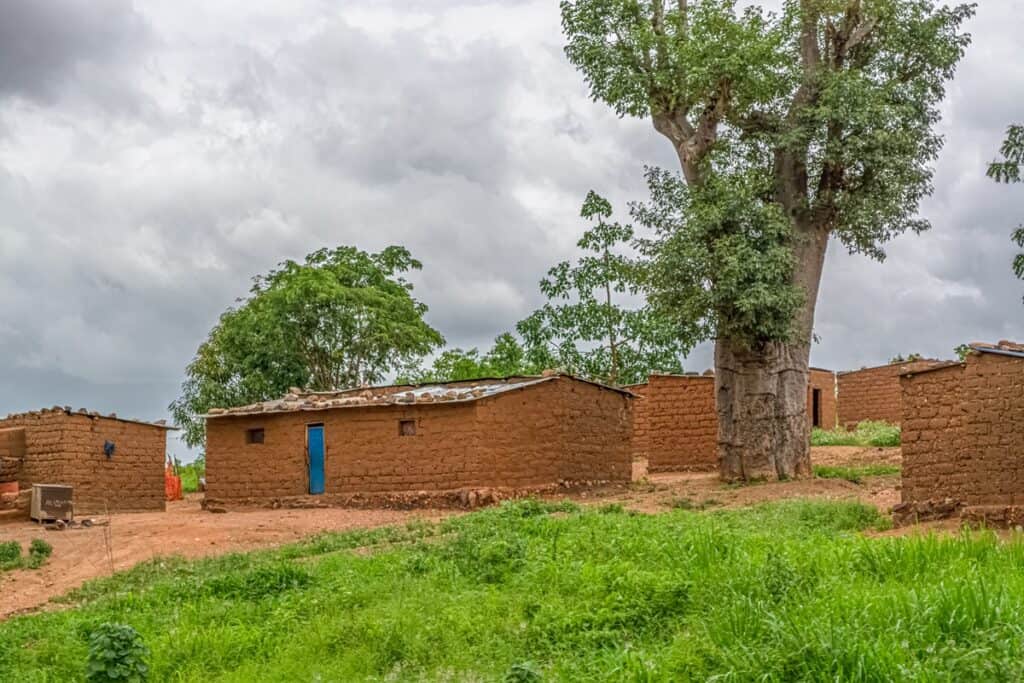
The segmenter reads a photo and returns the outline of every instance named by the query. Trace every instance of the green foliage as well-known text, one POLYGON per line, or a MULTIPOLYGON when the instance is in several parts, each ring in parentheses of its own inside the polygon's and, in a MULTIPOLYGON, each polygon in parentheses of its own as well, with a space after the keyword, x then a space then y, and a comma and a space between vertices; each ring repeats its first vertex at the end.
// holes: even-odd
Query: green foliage
POLYGON ((677 152, 685 182, 657 169, 647 172, 653 198, 638 219, 657 233, 644 249, 654 263, 652 303, 701 338, 726 337, 755 347, 764 342, 790 339, 799 320, 804 341, 810 339, 812 292, 816 292, 825 240, 832 233, 851 251, 884 258, 883 244, 903 232, 927 230, 929 224, 915 215, 920 199, 931 191, 932 164, 942 144, 934 130, 945 88, 970 39, 959 28, 973 13, 973 6, 937 7, 928 0, 788 0, 778 14, 754 6, 740 9, 736 0, 562 0, 561 10, 567 57, 583 73, 594 99, 606 103, 622 116, 649 117, 677 152))
POLYGON ((785 339, 790 336, 793 317, 806 298, 791 282, 794 264, 789 223, 775 207, 758 200, 762 192, 755 185, 733 177, 714 177, 698 188, 683 183, 677 175, 656 169, 647 169, 650 202, 632 206, 633 218, 655 236, 639 242, 642 253, 650 260, 650 300, 657 310, 675 322, 684 338, 696 341, 721 336, 752 341, 763 339, 785 339))
POLYGON ((4 571, 23 568, 34 569, 41 567, 52 554, 52 546, 44 540, 36 538, 30 542, 28 556, 22 556, 22 549, 20 543, 16 541, 0 542, 0 571, 4 571))
POLYGON ((411 296, 412 286, 400 274, 422 267, 405 248, 392 246, 372 255, 350 246, 318 250, 308 255, 304 263, 286 261, 265 275, 255 276, 249 297, 224 313, 187 368, 181 396, 170 405, 170 411, 183 430, 183 439, 191 446, 203 442, 203 422, 196 417, 211 408, 241 405, 282 396, 293 385, 322 391, 381 381, 388 372, 406 368, 443 343, 441 335, 422 320, 427 308, 411 296))
POLYGON ((182 481, 182 490, 186 493, 191 493, 199 491, 199 480, 205 476, 205 456, 200 455, 191 463, 184 465, 179 465, 176 470, 182 481))
POLYGON ((621 252, 634 237, 632 226, 608 221, 612 214, 611 203, 591 191, 583 203, 581 217, 596 222, 576 244, 586 253, 574 265, 564 261, 551 268, 539 286, 549 302, 517 325, 517 330, 524 340, 528 357, 533 364, 554 364, 573 373, 614 384, 642 383, 652 371, 682 372, 681 358, 691 347, 681 329, 667 318, 656 314, 644 303, 628 306, 621 302, 640 299, 647 274, 640 260, 621 252))
POLYGON ((539 374, 550 365, 528 358, 526 351, 517 339, 511 333, 504 333, 496 338, 492 349, 483 355, 475 348, 465 351, 458 348, 445 350, 433 362, 431 366, 409 374, 400 376, 396 381, 400 383, 425 383, 457 381, 484 378, 539 374))
POLYGON ((812 429, 811 446, 849 446, 872 447, 895 447, 901 444, 901 430, 900 426, 881 421, 872 421, 866 420, 859 423, 855 429, 851 431, 840 428, 832 430, 825 430, 818 428, 812 429))
POLYGON ((967 344, 961 344, 954 347, 954 352, 958 358, 961 362, 965 361, 967 357, 971 352, 971 347, 967 344))
POLYGON ((1019 615, 1024 608, 1024 542, 984 533, 877 538, 857 533, 887 526, 875 508, 854 503, 795 501, 713 512, 673 511, 658 515, 603 514, 593 509, 523 501, 427 525, 327 534, 280 549, 197 560, 160 559, 84 586, 67 609, 22 616, 0 623, 0 679, 30 683, 84 679, 89 637, 104 622, 131 623, 146 639, 151 680, 221 682, 259 680, 559 680, 618 681, 791 680, 928 681, 1019 680, 1024 673, 1024 643, 1019 636, 1019 615), (469 565, 481 550, 497 542, 517 549, 518 565, 495 582, 469 565), (298 567, 313 577, 309 582, 247 581, 251 576, 281 577, 283 563, 298 567), (210 585, 248 586, 259 590, 212 591, 210 585))
POLYGON ((52 545, 45 540, 36 538, 30 542, 28 560, 26 565, 30 568, 37 568, 43 565, 51 555, 53 550, 52 545))
POLYGON ((150 657, 150 652, 139 633, 129 625, 112 623, 102 623, 90 634, 87 671, 86 678, 91 683, 139 683, 148 679, 149 668, 146 661, 150 657))
POLYGON ((869 466, 852 467, 814 466, 814 476, 821 478, 842 479, 855 483, 861 483, 864 477, 885 476, 899 474, 901 470, 900 466, 890 465, 867 465, 869 466))
POLYGON ((16 568, 21 566, 21 555, 22 549, 20 543, 16 541, 5 541, 0 543, 0 571, 16 568))
MULTIPOLYGON (((987 172, 988 176, 999 182, 1008 183, 1018 183, 1022 181, 1021 171, 1024 166, 1024 125, 1011 125, 1007 131, 1007 136, 1001 147, 1002 160, 991 163, 987 172)), ((1024 251, 1023 251, 1014 257, 1012 265, 1015 274, 1020 278, 1024 279, 1024 251)), ((1019 248, 1024 249, 1024 224, 1012 231, 1011 239, 1019 248)))

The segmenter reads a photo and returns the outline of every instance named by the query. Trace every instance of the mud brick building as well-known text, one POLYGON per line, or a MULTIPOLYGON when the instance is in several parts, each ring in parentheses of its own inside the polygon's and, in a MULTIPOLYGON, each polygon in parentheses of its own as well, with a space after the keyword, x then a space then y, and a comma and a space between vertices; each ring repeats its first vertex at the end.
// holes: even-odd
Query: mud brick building
POLYGON ((478 380, 433 385, 386 387, 326 393, 293 391, 282 399, 244 407, 211 411, 206 417, 206 492, 208 504, 377 504, 472 504, 496 497, 572 483, 629 482, 631 477, 632 393, 556 373, 549 376, 478 380))
POLYGON ((861 422, 866 420, 887 422, 900 425, 902 418, 902 394, 900 379, 901 373, 945 366, 949 362, 929 358, 905 363, 897 363, 845 372, 839 372, 837 376, 838 399, 838 422, 840 426, 853 429, 861 422))
MULTIPOLYGON (((634 456, 646 459, 649 472, 714 470, 718 465, 717 447, 718 425, 715 398, 715 376, 710 370, 701 375, 651 375, 646 383, 627 387, 639 397, 634 408, 634 456)), ((836 401, 835 374, 831 371, 812 367, 809 373, 807 408, 809 425, 833 428, 836 422, 836 401)))
POLYGON ((965 361, 906 372, 901 376, 903 417, 902 446, 902 501, 908 503, 950 498, 965 506, 1024 506, 1024 345, 1003 341, 996 344, 973 343, 965 361))
POLYGON ((27 509, 31 500, 31 488, 34 483, 66 484, 74 487, 74 509, 76 514, 96 514, 106 511, 164 510, 164 471, 167 431, 174 428, 161 423, 151 423, 125 419, 82 410, 55 407, 51 409, 12 415, 0 420, 0 486, 9 491, 0 502, 10 508, 27 509))

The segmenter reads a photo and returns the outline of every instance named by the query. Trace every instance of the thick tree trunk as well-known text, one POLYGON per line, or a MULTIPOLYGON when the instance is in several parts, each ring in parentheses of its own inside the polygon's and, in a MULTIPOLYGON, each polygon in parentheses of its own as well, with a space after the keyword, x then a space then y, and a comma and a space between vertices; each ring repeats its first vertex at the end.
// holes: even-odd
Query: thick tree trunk
POLYGON ((725 481, 796 478, 811 475, 808 425, 806 412, 809 348, 808 343, 769 343, 760 349, 750 350, 739 347, 726 338, 716 341, 715 356, 716 373, 715 378, 720 470, 721 476, 725 481))
POLYGON ((828 237, 825 231, 802 229, 795 250, 796 262, 792 282, 805 292, 805 303, 795 316, 792 339, 787 342, 771 342, 754 349, 726 338, 716 339, 715 358, 716 373, 715 378, 720 474, 724 481, 776 480, 811 476, 808 418, 806 413, 809 357, 815 307, 828 237))

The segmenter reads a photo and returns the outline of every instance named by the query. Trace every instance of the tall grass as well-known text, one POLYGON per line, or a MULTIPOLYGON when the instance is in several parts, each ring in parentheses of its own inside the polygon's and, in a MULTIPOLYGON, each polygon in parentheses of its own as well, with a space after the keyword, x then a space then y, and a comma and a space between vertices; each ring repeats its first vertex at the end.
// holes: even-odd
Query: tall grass
POLYGON ((825 430, 818 428, 812 429, 811 446, 850 446, 873 447, 892 447, 899 446, 901 442, 901 435, 900 426, 881 421, 864 421, 859 423, 855 430, 850 431, 840 428, 832 430, 825 430))
POLYGON ((866 538, 858 531, 885 524, 874 509, 853 503, 783 502, 748 509, 705 512, 678 510, 655 516, 631 514, 614 507, 584 510, 525 501, 430 525, 327 535, 283 549, 188 562, 178 559, 156 560, 109 579, 92 582, 71 597, 78 605, 65 611, 25 616, 0 624, 0 681, 79 681, 85 666, 89 634, 104 622, 126 623, 140 631, 150 649, 153 681, 481 681, 520 680, 568 681, 1019 680, 1024 674, 1024 543, 1002 543, 987 533, 954 537, 866 538))

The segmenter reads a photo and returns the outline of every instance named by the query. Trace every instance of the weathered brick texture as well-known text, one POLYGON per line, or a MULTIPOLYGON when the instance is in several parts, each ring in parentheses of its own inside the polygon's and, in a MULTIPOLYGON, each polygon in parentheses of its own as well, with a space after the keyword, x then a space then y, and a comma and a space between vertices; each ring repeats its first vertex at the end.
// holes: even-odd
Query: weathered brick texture
MULTIPOLYGON (((639 396, 634 407, 634 457, 647 459, 649 472, 714 470, 718 465, 717 445, 718 435, 714 375, 650 375, 648 383, 628 388, 639 396)), ((835 375, 829 370, 811 369, 809 376, 807 406, 809 423, 813 425, 813 390, 819 390, 819 414, 823 426, 827 428, 836 425, 835 375)))
POLYGON ((555 485, 562 481, 629 482, 631 474, 632 397, 564 376, 553 380, 469 402, 354 407, 257 415, 220 416, 206 420, 207 499, 214 501, 256 503, 307 496, 309 479, 306 451, 306 431, 309 424, 324 424, 326 497, 491 488, 525 490, 555 485), (415 420, 416 435, 400 436, 399 420, 415 420), (247 443, 247 429, 264 429, 264 444, 247 443))
POLYGON ((911 371, 919 371, 944 365, 945 361, 931 360, 921 360, 837 373, 838 391, 838 421, 841 426, 852 428, 863 420, 882 421, 900 425, 902 418, 902 404, 900 378, 901 373, 911 371))
POLYGON ((631 388, 639 397, 634 408, 634 456, 647 458, 649 472, 683 470, 714 470, 717 466, 717 416, 715 410, 714 377, 691 375, 651 375, 647 384, 631 388))
POLYGON ((903 415, 902 447, 903 467, 902 499, 905 503, 950 497, 967 505, 1024 505, 1024 359, 998 355, 971 353, 963 364, 903 376, 901 380, 903 415))
MULTIPOLYGON (((164 510, 164 466, 166 450, 166 429, 159 426, 82 413, 70 413, 60 408, 10 416, 0 421, 0 429, 9 434, 19 432, 23 445, 23 454, 12 478, 17 480, 23 492, 30 490, 33 483, 59 483, 74 486, 75 513, 94 514, 106 511, 164 510), (103 448, 106 441, 115 443, 115 454, 108 460, 103 448)), ((28 504, 28 497, 21 496, 20 505, 28 504)), ((0 445, 6 440, 0 437, 0 445)))

